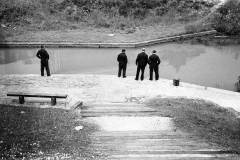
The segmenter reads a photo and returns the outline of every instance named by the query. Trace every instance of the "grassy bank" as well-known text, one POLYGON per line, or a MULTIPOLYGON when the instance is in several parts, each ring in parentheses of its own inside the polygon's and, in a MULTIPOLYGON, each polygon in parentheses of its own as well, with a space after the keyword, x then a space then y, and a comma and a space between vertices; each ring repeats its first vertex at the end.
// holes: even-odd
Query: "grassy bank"
POLYGON ((186 27, 201 19, 209 14, 211 8, 215 5, 217 0, 206 1, 202 0, 197 1, 191 0, 120 0, 93 0, 89 1, 85 0, 30 0, 26 1, 20 0, 2 0, 0 3, 0 33, 1 41, 63 41, 98 42, 133 42, 151 39, 188 32, 191 32, 197 28, 202 31, 210 28, 202 27, 186 27), (106 36, 111 33, 116 35, 112 37, 106 36))
POLYGON ((0 105, 0 159, 29 159, 40 158, 44 159, 51 158, 69 158, 73 159, 79 157, 90 159, 93 157, 98 157, 99 155, 93 151, 88 147, 91 142, 88 135, 94 131, 95 127, 78 120, 80 118, 77 112, 58 109, 45 109, 37 108, 17 107, 2 105, 0 105), (84 129, 78 131, 73 128, 80 125, 84 127, 84 129))
POLYGON ((102 28, 86 27, 86 26, 81 29, 70 30, 54 31, 32 31, 24 32, 24 34, 17 34, 13 36, 6 37, 5 36, 4 41, 36 41, 53 42, 57 41, 64 42, 77 42, 88 43, 86 42, 93 43, 110 43, 133 42, 141 42, 147 40, 157 39, 163 37, 177 35, 183 33, 185 33, 184 25, 180 24, 179 24, 168 25, 170 26, 160 25, 144 27, 138 27, 134 33, 127 33, 130 31, 126 30, 122 31, 118 30, 119 31, 114 31, 110 29, 102 28))
POLYGON ((146 104, 161 112, 161 116, 168 116, 173 118, 175 123, 178 128, 194 134, 199 136, 208 140, 208 142, 215 143, 230 149, 239 153, 240 147, 240 121, 238 117, 240 115, 237 112, 223 108, 214 104, 200 100, 184 99, 155 98, 151 100, 146 104))

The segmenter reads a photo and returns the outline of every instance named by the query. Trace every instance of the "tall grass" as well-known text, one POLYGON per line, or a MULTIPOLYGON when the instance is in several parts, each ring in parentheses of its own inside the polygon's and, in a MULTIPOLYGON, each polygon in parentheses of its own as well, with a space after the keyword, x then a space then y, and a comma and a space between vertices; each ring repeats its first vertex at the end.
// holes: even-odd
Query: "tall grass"
POLYGON ((59 2, 58 0, 0 0, 0 22, 7 23, 23 23, 24 25, 37 26, 38 29, 47 30, 61 27, 69 27, 63 25, 69 23, 83 23, 100 27, 120 29, 124 29, 144 25, 153 25, 161 22, 172 23, 179 21, 187 21, 192 20, 192 17, 199 17, 209 10, 214 4, 214 2, 187 0, 115 0, 64 0, 59 2), (192 13, 200 13, 200 15, 195 15, 191 17, 192 13))
POLYGON ((199 137, 207 139, 209 142, 216 143, 220 145, 231 149, 239 153, 240 145, 240 127, 239 129, 240 124, 239 113, 232 109, 228 109, 224 108, 212 103, 201 100, 188 99, 180 98, 175 99, 163 98, 157 98, 150 100, 147 104, 155 109, 159 111, 162 116, 168 116, 173 118, 175 123, 178 128, 189 132, 198 135, 199 137))
MULTIPOLYGON (((40 157, 42 159, 49 159, 45 157, 57 154, 69 154, 74 157, 84 157, 88 160, 88 156, 99 156, 93 151, 89 147, 90 142, 89 134, 95 130, 95 126, 85 123, 87 122, 80 121, 80 115, 76 112, 72 111, 68 111, 60 109, 47 109, 22 107, 20 106, 16 107, 4 105, 0 105, 0 159, 35 159, 40 157), (80 125, 85 127, 80 131, 76 131, 74 128, 80 125)), ((58 157, 53 159, 59 159, 58 157)))

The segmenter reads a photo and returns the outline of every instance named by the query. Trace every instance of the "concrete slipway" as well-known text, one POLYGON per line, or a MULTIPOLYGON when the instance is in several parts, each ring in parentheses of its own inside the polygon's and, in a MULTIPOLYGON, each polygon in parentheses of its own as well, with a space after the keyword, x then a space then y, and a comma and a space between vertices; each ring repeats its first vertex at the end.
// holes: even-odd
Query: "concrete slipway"
POLYGON ((122 103, 136 100, 141 101, 158 96, 161 97, 182 97, 207 100, 226 108, 232 108, 239 112, 240 112, 240 94, 236 92, 202 86, 181 82, 179 87, 172 86, 172 80, 162 79, 158 81, 150 81, 146 79, 143 81, 135 81, 132 76, 125 79, 119 78, 113 75, 54 75, 50 77, 42 77, 38 75, 0 75, 1 102, 3 103, 7 101, 6 93, 12 91, 16 91, 56 93, 65 93, 69 95, 68 102, 73 103, 78 100, 82 100, 85 104, 92 103, 122 103))

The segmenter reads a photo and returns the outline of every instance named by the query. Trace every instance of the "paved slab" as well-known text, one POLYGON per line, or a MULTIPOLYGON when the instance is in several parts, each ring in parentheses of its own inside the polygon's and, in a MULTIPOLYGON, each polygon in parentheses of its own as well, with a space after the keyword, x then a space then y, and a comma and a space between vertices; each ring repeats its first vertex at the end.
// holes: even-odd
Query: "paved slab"
MULTIPOLYGON (((122 103, 127 102, 141 103, 151 98, 155 98, 156 96, 163 97, 180 97, 206 100, 217 104, 226 108, 232 108, 240 113, 240 95, 239 93, 223 90, 201 86, 185 83, 181 83, 179 87, 172 86, 172 80, 161 79, 158 81, 150 81, 146 80, 142 81, 135 81, 133 77, 129 76, 125 79, 121 79, 113 75, 54 75, 50 77, 42 77, 39 75, 0 75, 0 103, 7 104, 13 103, 6 96, 8 92, 18 91, 21 92, 27 92, 56 93, 66 94, 69 95, 68 102, 84 101, 84 104, 95 103, 109 103, 118 102, 122 103)), ((30 100, 26 99, 26 103, 30 100)), ((67 104, 66 107, 71 106, 67 104)))
POLYGON ((171 118, 158 116, 156 111, 143 105, 135 104, 128 104, 96 104, 83 107, 81 113, 86 121, 97 124, 99 127, 98 131, 91 135, 92 143, 90 147, 94 147, 99 152, 103 153, 108 156, 108 159, 126 160, 145 159, 159 159, 167 159, 176 160, 183 159, 187 160, 194 159, 205 160, 238 159, 239 156, 230 151, 212 144, 207 143, 206 141, 195 136, 181 131, 176 128, 171 118))

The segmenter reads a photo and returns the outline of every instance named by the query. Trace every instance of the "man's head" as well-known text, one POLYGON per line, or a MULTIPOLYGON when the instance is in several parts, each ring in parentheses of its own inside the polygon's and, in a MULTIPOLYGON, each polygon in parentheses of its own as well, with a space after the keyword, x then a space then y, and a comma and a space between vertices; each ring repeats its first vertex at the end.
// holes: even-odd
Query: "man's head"
POLYGON ((45 48, 44 47, 44 45, 41 45, 41 49, 45 48))
POLYGON ((145 48, 142 48, 142 52, 145 52, 145 48))
POLYGON ((122 53, 125 53, 126 50, 124 49, 122 49, 122 53))
POLYGON ((156 52, 156 50, 153 50, 152 53, 155 54, 156 52))

